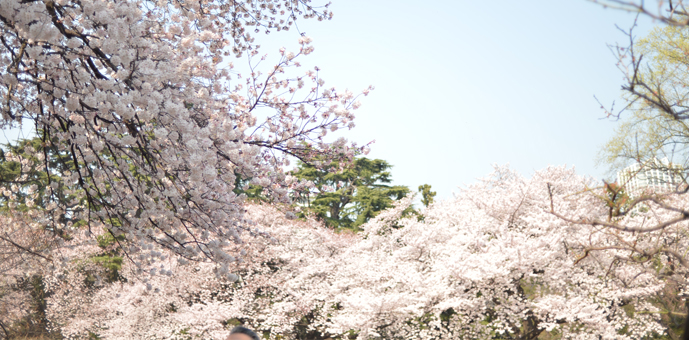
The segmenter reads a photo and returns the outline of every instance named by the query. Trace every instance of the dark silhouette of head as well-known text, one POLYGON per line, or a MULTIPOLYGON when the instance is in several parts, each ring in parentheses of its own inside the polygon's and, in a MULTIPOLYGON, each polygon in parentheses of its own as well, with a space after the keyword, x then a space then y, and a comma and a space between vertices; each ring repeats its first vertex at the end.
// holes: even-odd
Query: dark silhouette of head
POLYGON ((237 337, 233 337, 233 335, 244 335, 246 336, 242 338, 244 338, 248 337, 251 340, 260 340, 259 336, 253 331, 245 327, 241 326, 237 326, 231 330, 230 335, 227 340, 234 340, 233 338, 237 338, 236 340, 243 340, 237 337))

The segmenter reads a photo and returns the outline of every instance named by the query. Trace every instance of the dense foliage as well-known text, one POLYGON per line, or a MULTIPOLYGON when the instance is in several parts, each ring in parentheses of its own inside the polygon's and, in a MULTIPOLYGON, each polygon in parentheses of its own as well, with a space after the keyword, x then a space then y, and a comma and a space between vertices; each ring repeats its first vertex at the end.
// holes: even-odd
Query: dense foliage
MULTIPOLYGON (((590 189, 591 181, 563 168, 547 168, 528 180, 505 168, 497 168, 493 174, 460 192, 453 200, 436 202, 424 210, 424 218, 402 215, 414 199, 410 195, 364 224, 360 233, 338 232, 313 220, 287 220, 284 214, 266 205, 248 205, 247 216, 270 237, 255 236, 242 248, 244 255, 234 278, 218 279, 212 263, 179 263, 168 256, 147 280, 142 280, 133 264, 114 261, 112 240, 94 244, 85 235, 77 234, 64 243, 71 255, 67 266, 55 271, 47 267, 36 272, 44 281, 46 333, 58 333, 70 337, 83 337, 92 334, 108 339, 157 338, 222 338, 234 324, 246 324, 272 339, 459 339, 535 339, 546 336, 555 339, 620 339, 677 338, 684 304, 676 293, 685 289, 686 257, 678 252, 688 247, 684 223, 676 223, 664 230, 630 233, 593 226, 584 219, 595 216, 603 220, 609 219, 609 206, 601 198, 611 189, 590 189), (105 255, 120 267, 103 266, 105 255)), ((632 227, 670 220, 677 215, 650 201, 646 211, 614 217, 632 227)), ((12 301, 31 301, 25 290, 17 290, 12 301)), ((683 196, 666 198, 682 205, 683 196)))
POLYGON ((312 190, 299 192, 296 201, 302 205, 305 213, 310 213, 330 227, 337 228, 356 229, 381 211, 392 207, 394 201, 401 199, 411 191, 406 186, 390 185, 392 181, 390 170, 392 166, 383 160, 360 157, 341 169, 341 163, 333 162, 320 169, 308 164, 300 163, 298 169, 291 174, 297 178, 313 183, 312 190))
POLYGON ((600 160, 618 169, 631 163, 653 159, 668 159, 683 169, 689 168, 689 128, 682 117, 683 113, 689 106, 687 92, 683 89, 687 87, 689 71, 686 54, 689 53, 689 27, 663 26, 654 28, 649 35, 633 42, 632 50, 644 62, 634 71, 638 86, 634 86, 634 91, 639 94, 629 96, 630 101, 626 107, 627 113, 621 116, 621 121, 616 128, 615 134, 610 138, 601 151, 600 160))

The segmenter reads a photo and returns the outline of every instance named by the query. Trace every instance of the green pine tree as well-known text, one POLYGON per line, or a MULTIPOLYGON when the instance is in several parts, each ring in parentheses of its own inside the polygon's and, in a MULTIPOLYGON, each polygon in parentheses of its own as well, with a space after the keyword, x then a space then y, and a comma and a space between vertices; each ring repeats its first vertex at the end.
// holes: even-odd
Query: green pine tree
POLYGON ((434 202, 434 197, 435 197, 437 193, 433 191, 431 191, 431 185, 427 184, 423 184, 418 187, 418 191, 421 193, 422 197, 421 201, 424 206, 427 207, 434 202))
POLYGON ((312 181, 316 190, 297 194, 297 202, 306 208, 307 213, 312 213, 329 227, 356 230, 382 210, 392 207, 394 201, 402 198, 410 192, 409 187, 389 184, 392 182, 390 170, 392 166, 384 160, 361 157, 355 159, 353 163, 341 170, 340 163, 334 162, 320 169, 308 164, 300 163, 297 170, 293 172, 294 176, 300 179, 312 181))
POLYGON ((71 214, 82 207, 85 202, 75 201, 76 194, 80 188, 75 185, 68 185, 60 178, 75 169, 73 161, 67 152, 60 149, 50 141, 41 137, 35 137, 30 139, 22 139, 13 144, 6 144, 0 151, 0 185, 14 194, 16 198, 13 202, 16 206, 11 207, 7 196, 0 195, 0 212, 7 212, 12 210, 25 211, 29 209, 43 209, 46 203, 44 200, 48 198, 59 203, 59 205, 68 208, 58 222, 60 224, 65 224, 70 221, 74 224, 78 222, 70 219, 71 214), (32 186, 38 194, 32 205, 28 204, 29 193, 32 186), (23 170, 19 160, 24 161, 23 170), (43 159, 36 158, 39 154, 43 159))

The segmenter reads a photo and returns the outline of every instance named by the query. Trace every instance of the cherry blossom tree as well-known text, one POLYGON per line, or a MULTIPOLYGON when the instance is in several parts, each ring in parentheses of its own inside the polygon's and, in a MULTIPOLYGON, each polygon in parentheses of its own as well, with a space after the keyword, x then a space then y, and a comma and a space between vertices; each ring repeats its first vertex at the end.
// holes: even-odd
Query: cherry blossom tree
POLYGON ((610 46, 617 59, 617 65, 624 76, 623 90, 627 99, 621 110, 604 106, 605 113, 610 117, 624 120, 618 131, 617 138, 608 143, 604 152, 610 163, 620 161, 624 165, 634 162, 668 173, 673 173, 681 179, 671 191, 647 190, 643 193, 626 197, 624 183, 618 183, 619 187, 609 191, 600 197, 608 207, 608 214, 601 216, 581 216, 573 217, 554 210, 553 213, 572 223, 587 224, 601 233, 606 233, 617 240, 611 243, 586 247, 585 254, 614 248, 621 252, 616 260, 647 267, 651 263, 679 284, 677 289, 668 291, 656 301, 666 301, 668 316, 687 318, 687 310, 681 288, 686 284, 686 224, 689 219, 689 212, 686 205, 688 186, 685 148, 687 111, 686 68, 686 32, 689 19, 684 1, 638 1, 606 0, 597 2, 610 7, 635 12, 666 24, 666 27, 657 27, 647 37, 637 40, 635 35, 634 26, 626 32, 628 43, 610 46), (655 161, 654 157, 670 157, 672 164, 668 165, 655 161))
MULTIPOLYGON (((182 264, 170 257, 158 262, 155 275, 139 279, 135 265, 123 262, 122 280, 109 282, 103 278, 87 287, 79 262, 70 262, 73 269, 45 275, 49 294, 46 313, 52 330, 69 337, 83 336, 89 332, 108 338, 222 338, 234 324, 244 323, 274 339, 337 339, 536 339, 546 333, 565 339, 642 339, 670 334, 662 316, 670 312, 660 299, 667 290, 684 290, 686 270, 672 252, 654 253, 643 259, 631 247, 642 249, 661 244, 687 249, 686 238, 666 230, 653 233, 625 233, 583 222, 592 215, 604 219, 611 209, 601 197, 608 194, 592 180, 577 176, 572 169, 550 167, 527 179, 506 168, 498 167, 492 175, 462 190, 454 199, 434 202, 421 212, 425 218, 403 217, 403 212, 414 200, 408 196, 364 225, 361 234, 337 233, 313 221, 288 220, 282 212, 266 205, 248 205, 245 217, 270 236, 256 237, 242 246, 228 243, 226 252, 244 252, 234 276, 218 280, 213 263, 193 262, 182 264)), ((662 208, 649 204, 646 210, 627 215, 625 224, 656 223, 664 218, 662 208)))
POLYGON ((28 1, 8 0, 0 5, 0 66, 5 71, 0 79, 2 128, 33 125, 43 145, 26 149, 28 156, 11 155, 24 169, 44 172, 47 190, 36 192, 25 173, 17 177, 18 183, 0 183, 9 209, 15 208, 18 191, 30 202, 43 202, 33 220, 49 231, 66 227, 65 220, 78 221, 96 234, 104 229, 120 242, 127 259, 143 269, 156 260, 162 260, 166 250, 186 260, 210 260, 223 266, 219 274, 227 276, 240 255, 225 253, 228 243, 241 243, 243 237, 257 232, 244 219, 243 196, 234 192, 238 177, 262 187, 274 202, 288 202, 288 189, 298 190, 306 184, 287 175, 282 168, 295 158, 308 163, 317 156, 319 160, 346 160, 364 149, 340 140, 330 143, 324 138, 328 132, 353 127, 354 111, 360 104, 352 92, 326 88, 318 70, 299 71, 301 56, 314 52, 310 37, 298 35, 299 50, 279 49, 271 66, 269 56, 259 56, 259 40, 255 34, 290 30, 298 18, 326 20, 332 16, 327 4, 314 4, 310 0, 242 1, 101 1, 28 1), (72 171, 56 166, 46 152, 55 148, 72 171), (64 189, 71 200, 58 199, 57 191, 64 189), (246 67, 233 65, 246 57, 246 67))
POLYGON ((103 267, 92 261, 88 256, 101 249, 95 245, 96 241, 85 229, 75 229, 65 238, 56 237, 53 232, 45 229, 33 219, 40 214, 33 209, 26 212, 12 211, 12 215, 0 214, 0 223, 2 229, 0 233, 0 338, 33 337, 55 338, 60 334, 49 330, 49 321, 46 295, 46 277, 75 272, 74 264, 79 263, 79 273, 102 271, 103 267))
POLYGON ((42 261, 45 257, 42 251, 50 245, 50 238, 46 239, 41 231, 32 229, 25 220, 18 213, 11 217, 4 216, 0 217, 3 227, 0 235, 0 334, 8 338, 10 323, 25 318, 31 310, 29 304, 31 300, 26 291, 11 288, 17 286, 22 280, 31 275, 32 268, 42 267, 46 261, 42 261))
POLYGON ((162 339, 201 338, 224 339, 235 322, 246 323, 275 337, 282 334, 294 338, 295 331, 304 316, 323 305, 320 298, 327 290, 326 281, 317 286, 316 280, 308 279, 308 286, 289 288, 285 283, 291 280, 297 286, 294 276, 309 276, 300 270, 310 264, 323 263, 330 266, 333 254, 347 248, 358 237, 349 233, 337 233, 313 221, 288 220, 283 213, 269 206, 249 205, 246 217, 252 219, 256 226, 270 233, 270 237, 257 237, 241 247, 242 261, 237 264, 236 277, 220 278, 216 275, 218 268, 211 262, 191 262, 183 264, 171 257, 157 263, 154 275, 141 276, 130 262, 122 262, 121 279, 109 282, 95 263, 87 260, 102 249, 79 247, 80 253, 71 256, 82 261, 73 261, 58 270, 45 272, 46 290, 50 296, 46 312, 50 330, 68 338, 82 338, 93 334, 106 339, 158 338, 162 339), (87 280, 87 275, 95 275, 97 280, 87 280))
MULTIPOLYGON (((365 237, 341 254, 337 271, 330 275, 334 292, 330 301, 339 303, 341 309, 326 322, 334 333, 356 328, 361 338, 501 338, 536 339, 542 332, 555 332, 564 338, 581 339, 636 339, 665 332, 656 319, 661 312, 647 300, 664 287, 665 283, 654 264, 618 260, 629 253, 613 246, 619 242, 619 235, 601 232, 587 224, 572 223, 553 214, 552 209, 573 216, 606 215, 606 207, 599 198, 591 194, 592 181, 578 177, 569 169, 551 168, 538 172, 530 181, 507 169, 499 168, 490 177, 465 189, 453 200, 435 203, 424 212, 425 219, 399 219, 404 204, 383 214, 365 226, 365 237), (634 305, 635 313, 627 312, 634 305), (595 247, 601 251, 589 253, 595 247)), ((635 219, 650 220, 654 215, 648 214, 635 219)), ((657 241, 638 238, 639 243, 657 241)))

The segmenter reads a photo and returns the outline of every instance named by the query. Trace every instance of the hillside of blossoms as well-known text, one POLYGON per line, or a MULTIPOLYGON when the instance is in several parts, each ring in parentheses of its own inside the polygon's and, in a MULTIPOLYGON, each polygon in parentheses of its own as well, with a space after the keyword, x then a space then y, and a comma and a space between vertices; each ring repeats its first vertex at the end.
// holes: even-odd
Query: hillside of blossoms
POLYGON ((0 125, 4 131, 32 131, 0 147, 0 339, 211 339, 250 340, 577 339, 689 339, 686 296, 689 274, 689 207, 686 87, 689 15, 682 1, 592 1, 607 7, 638 13, 663 25, 640 41, 629 31, 629 46, 610 46, 624 77, 625 109, 602 107, 608 117, 624 119, 602 156, 620 175, 616 181, 602 181, 576 172, 572 167, 551 165, 526 176, 506 165, 493 165, 493 171, 461 188, 453 197, 440 199, 427 183, 416 190, 392 181, 392 163, 367 156, 376 145, 349 140, 360 108, 375 93, 373 85, 354 91, 325 85, 321 70, 302 60, 317 54, 315 41, 298 27, 301 22, 327 21, 334 16, 330 3, 313 0, 169 0, 0 0, 0 125), (260 46, 279 31, 287 46, 273 50, 260 46))
MULTIPOLYGON (((662 334, 665 327, 656 300, 668 294, 670 282, 681 283, 686 271, 672 254, 688 247, 680 239, 685 227, 679 223, 662 231, 638 235, 596 227, 582 221, 595 215, 604 220, 610 208, 593 195, 585 194, 592 183, 564 167, 546 168, 527 180, 506 167, 498 169, 451 200, 433 203, 416 215, 404 217, 402 212, 413 203, 411 194, 366 223, 358 233, 335 232, 314 220, 289 220, 284 213, 266 204, 247 204, 246 215, 264 235, 249 236, 241 249, 243 261, 233 266, 234 279, 218 279, 218 266, 210 262, 186 262, 167 252, 149 273, 141 273, 133 261, 123 261, 115 274, 100 258, 110 245, 104 245, 105 230, 92 235, 72 233, 72 237, 42 256, 69 259, 60 267, 36 257, 33 263, 16 263, 6 272, 33 270, 33 277, 40 275, 45 296, 46 328, 68 338, 87 338, 91 333, 103 338, 221 338, 228 332, 227 323, 244 323, 275 339, 290 336, 313 338, 414 339, 536 338, 539 334, 549 333, 572 339, 637 339, 662 334), (644 261, 640 256, 657 252, 655 261, 644 261)), ((649 228, 674 216, 661 205, 652 204, 648 211, 620 220, 620 225, 649 228)), ((31 297, 18 290, 2 302, 5 315, 18 317, 31 310, 31 297)), ((51 240, 35 235, 20 235, 22 224, 33 224, 28 215, 2 222, 16 226, 16 237, 39 248, 51 240)), ((684 197, 676 197, 676 205, 686 204, 684 197)))

